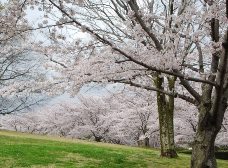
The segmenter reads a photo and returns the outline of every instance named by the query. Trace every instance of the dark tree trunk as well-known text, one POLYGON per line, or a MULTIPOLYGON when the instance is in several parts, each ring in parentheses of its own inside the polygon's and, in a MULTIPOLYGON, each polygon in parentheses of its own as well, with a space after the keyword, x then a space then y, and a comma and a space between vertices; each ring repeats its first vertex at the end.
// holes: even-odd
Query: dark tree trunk
POLYGON ((215 168, 217 167, 215 155, 214 144, 217 133, 216 129, 208 130, 205 128, 204 130, 200 131, 197 132, 196 138, 194 142, 192 154, 191 165, 192 168, 215 168))
POLYGON ((94 136, 95 138, 96 143, 97 142, 101 142, 102 138, 101 136, 94 136))
POLYGON ((214 145, 215 139, 219 130, 214 123, 214 119, 212 118, 211 118, 210 114, 207 110, 207 108, 201 107, 200 107, 199 111, 200 113, 199 118, 198 127, 193 145, 193 148, 191 162, 191 167, 194 168, 216 168, 217 166, 215 156, 215 152, 214 145))
POLYGON ((217 90, 211 102, 207 100, 209 100, 206 93, 205 95, 203 92, 201 103, 199 106, 199 111, 198 126, 195 138, 193 145, 193 148, 191 162, 191 167, 194 168, 216 168, 217 166, 215 155, 215 152, 214 145, 216 137, 221 128, 224 116, 227 106, 227 99, 226 94, 228 93, 223 94, 215 95, 219 93, 218 90, 217 90))
MULTIPOLYGON (((222 123, 227 106, 228 96, 228 82, 227 84, 228 78, 228 27, 225 36, 224 41, 222 45, 223 49, 219 60, 218 69, 217 67, 211 72, 216 72, 216 82, 217 86, 215 88, 214 92, 212 92, 212 87, 207 85, 202 85, 202 91, 201 102, 199 106, 199 117, 198 126, 195 139, 193 146, 193 149, 191 161, 191 168, 216 168, 217 166, 214 151, 215 153, 214 145, 216 137, 220 129, 221 129, 222 123)), ((226 7, 226 13, 228 19, 228 0, 227 0, 226 7)))
POLYGON ((147 136, 145 139, 145 146, 147 147, 151 146, 149 144, 149 138, 147 136))
MULTIPOLYGON (((165 94, 157 92, 157 100, 158 110, 159 120, 160 138, 161 152, 161 156, 164 157, 174 158, 178 156, 175 149, 174 136, 174 125, 173 121, 174 107, 174 97, 169 96, 168 99, 165 95, 165 94)), ((160 89, 164 89, 162 85, 163 85, 164 79, 159 77, 158 76, 155 82, 156 86, 156 87, 160 89)), ((169 88, 171 91, 174 87, 175 79, 169 79, 169 88)))
POLYGON ((138 146, 141 147, 149 147, 149 138, 147 137, 143 138, 145 139, 141 139, 136 142, 138 142, 138 146))
MULTIPOLYGON (((159 117, 160 136, 161 153, 161 156, 164 157, 168 157, 173 158, 177 157, 177 154, 175 150, 174 138, 173 127, 172 123, 167 122, 167 119, 162 118, 165 116, 163 114, 163 117, 159 117)), ((166 116, 164 117, 166 118, 166 116)))

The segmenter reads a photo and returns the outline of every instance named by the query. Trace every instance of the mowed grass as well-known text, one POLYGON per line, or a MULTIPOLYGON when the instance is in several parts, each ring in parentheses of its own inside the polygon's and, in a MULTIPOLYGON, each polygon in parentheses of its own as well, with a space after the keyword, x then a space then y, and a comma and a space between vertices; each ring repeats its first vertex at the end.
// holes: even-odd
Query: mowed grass
MULTIPOLYGON (((0 168, 17 168, 21 167, 42 168, 44 167, 49 168, 116 168, 185 168, 189 167, 190 161, 190 155, 179 154, 179 158, 175 159, 160 158, 158 150, 152 149, 145 149, 133 147, 127 147, 127 146, 99 143, 55 137, 34 135, 22 133, 18 133, 9 131, 0 131, 0 168)), ((224 168, 228 168, 228 161, 218 160, 218 167, 224 168)))

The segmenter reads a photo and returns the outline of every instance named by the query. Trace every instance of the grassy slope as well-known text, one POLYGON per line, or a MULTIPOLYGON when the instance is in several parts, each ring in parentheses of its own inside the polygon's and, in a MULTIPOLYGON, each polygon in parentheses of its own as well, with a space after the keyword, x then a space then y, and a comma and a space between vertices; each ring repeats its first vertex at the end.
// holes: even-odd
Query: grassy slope
MULTIPOLYGON (((131 168, 138 167, 146 168, 144 167, 157 168, 184 168, 189 167, 190 157, 187 155, 179 154, 180 157, 176 159, 167 159, 159 157, 159 151, 150 149, 146 149, 101 143, 96 143, 84 141, 53 137, 35 135, 5 131, 0 131, 0 167, 3 168, 29 167, 36 168, 44 167, 53 168, 57 167, 70 168, 80 167, 87 168, 131 168)), ((218 163, 220 168, 228 168, 228 161, 219 160, 218 163)))

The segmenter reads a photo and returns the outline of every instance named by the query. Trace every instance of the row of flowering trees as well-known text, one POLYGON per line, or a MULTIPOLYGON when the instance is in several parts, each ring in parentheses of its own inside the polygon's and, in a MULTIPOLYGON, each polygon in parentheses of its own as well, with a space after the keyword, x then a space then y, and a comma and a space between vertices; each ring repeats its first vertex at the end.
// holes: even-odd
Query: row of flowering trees
MULTIPOLYGON (((126 90, 120 92, 101 96, 103 97, 93 96, 78 96, 77 101, 71 102, 64 101, 53 106, 48 105, 48 106, 39 108, 32 112, 22 113, 4 116, 0 122, 2 128, 16 131, 33 133, 38 134, 45 134, 84 139, 120 144, 145 146, 156 147, 160 147, 159 136, 159 132, 158 117, 156 111, 156 100, 150 97, 155 94, 139 90, 136 92, 126 90)), ((176 146, 185 147, 191 147, 191 143, 193 142, 193 136, 196 131, 197 123, 197 113, 193 106, 190 106, 179 99, 176 103, 174 121, 174 125, 176 146)), ((227 144, 227 130, 228 128, 227 121, 224 121, 222 130, 217 138, 216 143, 217 146, 222 146, 227 144)))

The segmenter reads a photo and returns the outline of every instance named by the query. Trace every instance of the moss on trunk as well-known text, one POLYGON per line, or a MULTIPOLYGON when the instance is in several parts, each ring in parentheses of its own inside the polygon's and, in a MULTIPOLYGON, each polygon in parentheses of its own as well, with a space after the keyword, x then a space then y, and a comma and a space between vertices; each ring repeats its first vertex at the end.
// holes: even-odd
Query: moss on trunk
MULTIPOLYGON (((167 98, 165 94, 158 92, 157 93, 157 101, 159 120, 160 137, 161 151, 161 156, 164 157, 168 157, 173 158, 177 157, 177 154, 175 150, 174 135, 174 125, 173 121, 174 107, 174 97, 168 96, 167 98)), ((163 90, 164 77, 159 77, 159 75, 157 75, 155 82, 156 87, 163 90)), ((174 88, 175 83, 175 79, 168 78, 169 90, 173 90, 174 88)))

